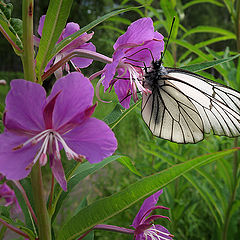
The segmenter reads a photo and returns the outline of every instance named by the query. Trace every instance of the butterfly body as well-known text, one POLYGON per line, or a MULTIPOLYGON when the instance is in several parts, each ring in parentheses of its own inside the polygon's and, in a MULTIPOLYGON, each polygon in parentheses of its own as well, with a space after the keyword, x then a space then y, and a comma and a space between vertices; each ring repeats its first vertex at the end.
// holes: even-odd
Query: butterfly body
POLYGON ((199 75, 184 70, 173 68, 166 68, 162 66, 161 61, 154 61, 151 68, 145 74, 144 87, 149 89, 152 93, 143 94, 142 107, 142 115, 143 119, 149 128, 153 135, 178 143, 195 143, 201 141, 204 137, 204 133, 208 133, 212 132, 217 135, 223 135, 231 137, 240 136, 240 93, 230 88, 218 83, 214 82, 199 75))

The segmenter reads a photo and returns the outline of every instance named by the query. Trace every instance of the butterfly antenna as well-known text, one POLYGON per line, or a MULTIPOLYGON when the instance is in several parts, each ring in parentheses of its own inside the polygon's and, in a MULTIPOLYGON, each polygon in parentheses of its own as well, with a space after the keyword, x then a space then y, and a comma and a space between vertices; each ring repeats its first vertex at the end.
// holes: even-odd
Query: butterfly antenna
POLYGON ((170 30, 169 35, 167 40, 166 45, 164 49, 164 52, 161 52, 161 63, 164 56, 167 49, 170 37, 172 33, 173 27, 175 21, 175 17, 174 15, 173 19, 170 30))

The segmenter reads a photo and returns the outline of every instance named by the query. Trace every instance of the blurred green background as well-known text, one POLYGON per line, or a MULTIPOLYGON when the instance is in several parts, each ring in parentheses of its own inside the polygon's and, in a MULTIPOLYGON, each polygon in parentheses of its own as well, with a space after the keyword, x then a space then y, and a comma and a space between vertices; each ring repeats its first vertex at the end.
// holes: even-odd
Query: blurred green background
MULTIPOLYGON (((97 51, 110 57, 113 52, 112 46, 118 37, 126 31, 128 25, 133 21, 145 16, 151 17, 154 22, 155 29, 167 37, 169 32, 173 16, 177 18, 164 61, 164 66, 174 66, 178 67, 223 58, 236 54, 239 50, 236 43, 240 41, 237 32, 237 25, 239 28, 239 2, 232 0, 197 0, 189 1, 185 0, 123 1, 101 0, 75 0, 71 12, 68 22, 74 21, 83 27, 95 19, 115 9, 132 6, 138 6, 148 3, 149 5, 114 17, 94 28, 94 36, 91 41, 95 44, 97 51)), ((158 214, 169 215, 172 221, 160 220, 157 222, 168 228, 171 233, 175 235, 175 239, 189 240, 218 239, 240 239, 240 222, 239 209, 240 205, 239 182, 239 164, 238 153, 205 167, 191 172, 189 177, 182 177, 166 187, 159 203, 170 208, 169 213, 165 211, 158 211, 158 214)), ((238 146, 238 140, 210 135, 198 144, 180 145, 164 140, 153 137, 143 122, 139 105, 113 129, 118 140, 118 148, 117 153, 129 156, 138 171, 144 176, 152 174, 180 162, 202 155, 238 146)), ((140 178, 119 163, 113 163, 86 179, 77 186, 74 193, 67 200, 58 219, 60 223, 72 215, 85 195, 89 203, 101 197, 110 195, 122 189, 140 178)), ((5 96, 9 89, 10 80, 16 78, 23 78, 21 61, 14 53, 9 43, 1 35, 0 42, 0 78, 8 81, 8 86, 0 86, 0 111, 4 112, 4 102, 5 96)), ((215 67, 200 74, 240 90, 240 63, 236 60, 215 67)), ((98 102, 95 117, 102 119, 111 112, 117 103, 117 99, 114 92, 106 93, 101 89, 100 96, 105 100, 113 100, 110 104, 98 102)), ((141 202, 111 219, 105 224, 113 224, 124 227, 130 226, 141 204, 141 202)), ((39 17, 47 12, 48 0, 35 0, 34 24, 36 36, 39 17)), ((132 236, 100 231, 95 231, 95 239, 107 240, 114 239, 132 239, 132 236)), ((103 63, 94 62, 89 68, 81 70, 87 76, 104 68, 103 63)), ((19 0, 11 1, 14 6, 13 16, 21 19, 21 5, 19 0)), ((44 178, 46 183, 49 178, 49 171, 44 178)), ((92 81, 95 86, 98 79, 92 81)), ((64 165, 70 164, 65 160, 64 165)))

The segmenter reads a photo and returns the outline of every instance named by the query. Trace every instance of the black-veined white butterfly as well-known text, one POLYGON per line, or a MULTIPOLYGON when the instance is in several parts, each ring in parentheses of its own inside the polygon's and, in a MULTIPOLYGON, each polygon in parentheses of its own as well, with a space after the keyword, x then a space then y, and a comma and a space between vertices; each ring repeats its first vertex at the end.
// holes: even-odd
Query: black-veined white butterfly
MULTIPOLYGON (((174 68, 166 68, 162 66, 163 53, 161 59, 157 61, 153 61, 149 71, 145 66, 145 76, 144 87, 149 89, 151 93, 143 94, 142 101, 142 115, 143 119, 153 134, 158 137, 178 143, 195 143, 201 141, 204 137, 204 133, 210 133, 212 129, 213 134, 234 137, 240 135, 240 93, 228 87, 188 71, 174 68)), ((174 17, 170 32, 171 35, 173 24, 175 19, 174 17)), ((167 39, 166 49, 168 44, 169 38, 167 39)))
POLYGON ((212 130, 214 134, 232 137, 240 135, 240 93, 228 87, 205 78, 199 75, 184 70, 173 68, 164 68, 160 60, 152 63, 152 67, 145 75, 144 87, 148 88, 153 93, 143 94, 142 101, 142 115, 143 119, 153 134, 158 137, 179 143, 195 143, 201 141, 204 137, 204 133, 208 133, 212 130))

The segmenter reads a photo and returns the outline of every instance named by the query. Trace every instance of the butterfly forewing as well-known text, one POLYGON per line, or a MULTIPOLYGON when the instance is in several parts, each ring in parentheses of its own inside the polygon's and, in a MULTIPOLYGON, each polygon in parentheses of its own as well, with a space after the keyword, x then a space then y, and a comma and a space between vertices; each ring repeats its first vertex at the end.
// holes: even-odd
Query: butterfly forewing
POLYGON ((174 142, 183 143, 194 143, 202 140, 203 136, 203 126, 202 121, 200 117, 196 108, 188 98, 172 84, 166 80, 164 85, 159 88, 154 88, 151 93, 153 94, 143 95, 142 110, 142 116, 144 120, 154 135, 174 142))
POLYGON ((190 72, 178 69, 167 68, 167 75, 161 74, 157 75, 157 81, 153 78, 154 84, 150 84, 152 93, 147 95, 143 94, 142 111, 142 117, 154 135, 178 143, 195 143, 203 139, 203 133, 210 133, 212 130, 214 134, 232 137, 240 135, 240 93, 230 88, 190 72))

